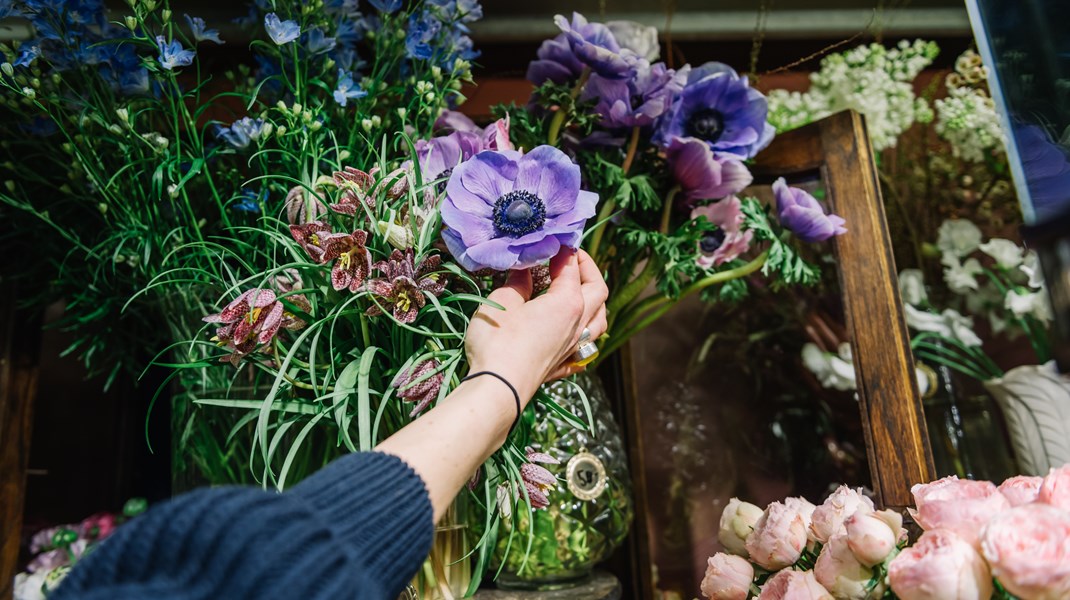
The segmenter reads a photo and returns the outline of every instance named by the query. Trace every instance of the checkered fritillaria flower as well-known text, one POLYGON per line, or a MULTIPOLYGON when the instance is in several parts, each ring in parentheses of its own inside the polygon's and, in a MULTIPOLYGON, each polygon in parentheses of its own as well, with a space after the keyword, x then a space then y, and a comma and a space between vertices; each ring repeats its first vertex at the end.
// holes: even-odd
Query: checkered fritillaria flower
POLYGON ((382 314, 383 310, 389 308, 395 319, 402 323, 412 323, 421 309, 426 303, 425 292, 437 296, 443 292, 446 284, 442 275, 435 272, 442 260, 438 255, 427 256, 418 265, 414 263, 414 253, 411 248, 403 252, 395 248, 388 260, 378 262, 373 266, 384 276, 367 281, 367 288, 373 294, 376 303, 368 309, 367 314, 371 316, 382 314))
POLYGON ((526 457, 528 462, 520 466, 521 479, 526 490, 532 507, 537 509, 549 507, 549 499, 547 494, 556 484, 556 479, 551 472, 535 463, 552 464, 561 464, 558 460, 548 454, 536 451, 529 446, 526 450, 526 457))
POLYGON ((415 404, 409 416, 414 417, 428 407, 433 400, 437 398, 444 380, 443 372, 439 372, 424 378, 428 374, 439 368, 440 364, 437 360, 429 359, 399 372, 392 382, 391 387, 397 389, 397 396, 405 402, 410 402, 415 404))

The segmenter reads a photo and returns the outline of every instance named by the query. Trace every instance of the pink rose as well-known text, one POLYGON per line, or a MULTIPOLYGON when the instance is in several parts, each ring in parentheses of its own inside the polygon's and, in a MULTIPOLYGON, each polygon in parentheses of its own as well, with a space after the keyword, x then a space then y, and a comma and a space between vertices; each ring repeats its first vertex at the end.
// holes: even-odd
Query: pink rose
POLYGON ((979 549, 979 534, 984 525, 999 512, 1010 508, 1010 504, 993 483, 986 481, 959 480, 955 475, 926 484, 916 484, 911 489, 917 508, 910 511, 915 520, 924 530, 947 529, 954 532, 979 549))
POLYGON ((992 573, 1009 592, 1024 600, 1056 600, 1070 597, 1070 513, 1058 508, 1040 503, 1033 503, 1011 509, 997 516, 986 526, 982 535, 983 554, 991 566, 992 573))
POLYGON ((925 531, 914 546, 903 549, 890 563, 888 570, 891 589, 902 600, 989 600, 993 592, 992 581, 988 566, 975 548, 968 542, 951 531, 940 529, 925 531))
POLYGON ((809 536, 811 540, 822 543, 826 542, 835 534, 841 531, 845 520, 859 510, 870 512, 875 509, 872 500, 861 493, 860 488, 856 490, 842 484, 814 511, 809 529, 809 536))
POLYGON ((1045 478, 1033 476, 1026 476, 1022 475, 1009 478, 998 486, 999 491, 1008 501, 1012 507, 1030 503, 1036 500, 1042 483, 1045 478))
POLYGON ((723 553, 718 553, 708 559, 708 566, 700 588, 703 595, 710 600, 747 600, 754 576, 754 570, 749 561, 742 557, 723 553))
POLYGON ((785 569, 777 573, 763 585, 756 600, 833 600, 833 596, 817 581, 812 571, 798 571, 785 569))
POLYGON ((749 557, 745 544, 755 525, 763 513, 761 508, 753 504, 741 501, 737 498, 732 498, 722 513, 718 535, 718 539, 728 552, 745 557, 749 557))
POLYGON ((849 547, 846 533, 840 532, 831 537, 823 547, 814 567, 814 574, 818 582, 837 599, 862 600, 869 598, 879 598, 883 595, 884 581, 873 581, 874 573, 872 569, 860 563, 849 547))
POLYGON ((1066 465, 1051 470, 1048 475, 1044 477, 1038 495, 1037 501, 1057 507, 1070 512, 1070 465, 1066 465))
POLYGON ((807 532, 815 506, 802 498, 786 498, 783 503, 779 502, 771 503, 756 524, 753 531, 746 541, 746 548, 752 561, 770 571, 782 569, 796 562, 807 544, 807 532))
POLYGON ((905 534, 902 524, 902 515, 892 510, 869 512, 858 511, 845 521, 846 535, 846 542, 851 551, 860 563, 869 567, 882 563, 895 548, 900 536, 905 534))

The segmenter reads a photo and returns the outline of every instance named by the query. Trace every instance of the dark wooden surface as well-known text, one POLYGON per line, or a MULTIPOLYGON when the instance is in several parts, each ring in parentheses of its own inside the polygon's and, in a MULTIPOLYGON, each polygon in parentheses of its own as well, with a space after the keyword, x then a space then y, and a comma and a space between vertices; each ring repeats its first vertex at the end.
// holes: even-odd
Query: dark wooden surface
POLYGON ((33 415, 33 402, 37 381, 37 363, 40 335, 40 316, 30 316, 14 309, 14 290, 8 290, 0 300, 0 599, 12 597, 12 585, 16 571, 20 548, 25 490, 33 415))
POLYGON ((782 175, 802 175, 817 171, 825 185, 831 210, 846 219, 850 233, 836 238, 834 242, 848 333, 852 344, 859 399, 874 490, 882 506, 901 509, 912 504, 910 486, 936 478, 924 418, 897 282, 897 275, 872 152, 862 116, 850 110, 777 137, 771 146, 760 154, 754 169, 755 176, 767 179, 782 175))

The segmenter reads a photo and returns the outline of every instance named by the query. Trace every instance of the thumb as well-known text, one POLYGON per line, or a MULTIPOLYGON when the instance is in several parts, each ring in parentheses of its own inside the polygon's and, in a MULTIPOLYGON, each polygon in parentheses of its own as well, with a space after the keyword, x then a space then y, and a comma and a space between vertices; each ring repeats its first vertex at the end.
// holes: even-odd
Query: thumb
POLYGON ((532 295, 533 285, 531 275, 528 269, 514 270, 510 272, 509 278, 503 286, 495 290, 488 298, 506 307, 521 305, 529 300, 532 295))

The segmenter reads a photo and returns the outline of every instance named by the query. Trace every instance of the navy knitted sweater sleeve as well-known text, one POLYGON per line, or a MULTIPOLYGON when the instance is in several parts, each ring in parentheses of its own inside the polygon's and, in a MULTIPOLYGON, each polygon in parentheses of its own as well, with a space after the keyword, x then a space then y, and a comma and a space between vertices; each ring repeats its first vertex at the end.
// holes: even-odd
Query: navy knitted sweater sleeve
POLYGON ((433 536, 433 512, 423 480, 407 465, 395 456, 368 451, 343 457, 282 494, 246 487, 207 488, 183 495, 150 510, 124 526, 76 565, 51 600, 147 599, 152 600, 235 599, 252 598, 394 600, 416 572, 429 551, 433 536))

